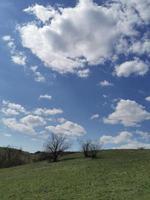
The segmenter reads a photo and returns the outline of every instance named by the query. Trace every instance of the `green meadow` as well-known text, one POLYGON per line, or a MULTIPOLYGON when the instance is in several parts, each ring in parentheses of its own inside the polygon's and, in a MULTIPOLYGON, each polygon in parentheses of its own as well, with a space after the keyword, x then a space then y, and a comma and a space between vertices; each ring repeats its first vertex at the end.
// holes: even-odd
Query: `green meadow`
POLYGON ((62 160, 56 163, 40 162, 19 166, 10 168, 0 169, 0 200, 150 200, 150 150, 110 150, 106 151, 101 151, 97 159, 84 159, 81 153, 77 153, 63 157, 62 160))

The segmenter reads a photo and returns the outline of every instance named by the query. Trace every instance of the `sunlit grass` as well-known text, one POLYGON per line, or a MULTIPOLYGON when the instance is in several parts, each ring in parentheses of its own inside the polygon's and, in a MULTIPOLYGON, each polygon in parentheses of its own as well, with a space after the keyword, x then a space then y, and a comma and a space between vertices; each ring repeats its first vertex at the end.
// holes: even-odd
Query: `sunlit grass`
POLYGON ((126 151, 104 151, 99 154, 99 158, 94 160, 88 159, 84 159, 81 154, 70 155, 63 160, 57 163, 40 162, 22 166, 10 168, 0 170, 0 199, 3 200, 150 200, 150 150, 139 150, 135 151, 131 150, 126 151))

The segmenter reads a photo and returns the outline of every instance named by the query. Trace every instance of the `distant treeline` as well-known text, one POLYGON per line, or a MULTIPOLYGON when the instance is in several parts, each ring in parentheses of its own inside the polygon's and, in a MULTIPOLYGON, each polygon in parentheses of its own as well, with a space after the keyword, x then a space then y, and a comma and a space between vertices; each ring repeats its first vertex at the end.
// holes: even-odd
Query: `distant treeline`
POLYGON ((48 153, 44 152, 40 152, 32 153, 26 152, 20 149, 17 149, 13 147, 0 147, 0 168, 10 167, 20 165, 29 163, 34 162, 42 161, 43 160, 47 160, 48 158, 48 153))
MULTIPOLYGON (((29 163, 41 161, 48 160, 51 156, 51 154, 47 152, 38 151, 34 153, 32 153, 26 152, 20 149, 17 149, 13 147, 8 146, 10 147, 0 147, 0 168, 4 168, 11 167, 19 165, 27 164, 29 163)), ((64 152, 64 156, 66 154, 71 154, 74 152, 64 152)))
POLYGON ((29 163, 30 163, 32 159, 31 160, 31 156, 30 153, 25 152, 20 149, 18 149, 11 147, 3 147, 1 148, 0 149, 0 168, 15 166, 24 164, 29 163))

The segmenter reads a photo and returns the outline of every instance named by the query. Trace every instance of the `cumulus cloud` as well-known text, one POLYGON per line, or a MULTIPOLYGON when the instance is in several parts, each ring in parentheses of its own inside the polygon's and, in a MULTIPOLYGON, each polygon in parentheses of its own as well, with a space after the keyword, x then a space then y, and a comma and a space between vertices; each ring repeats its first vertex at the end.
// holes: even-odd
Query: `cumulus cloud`
POLYGON ((38 137, 39 134, 38 133, 45 129, 45 126, 48 126, 50 122, 53 123, 55 122, 60 123, 61 120, 61 123, 65 122, 65 120, 63 117, 59 120, 55 120, 55 118, 50 120, 49 116, 53 116, 58 114, 62 114, 64 112, 60 109, 54 108, 50 109, 46 108, 38 108, 32 109, 27 111, 22 105, 18 104, 3 100, 1 104, 1 106, 0 113, 2 117, 1 122, 2 120, 3 125, 14 131, 21 133, 27 134, 29 135, 38 137))
POLYGON ((12 103, 8 101, 3 101, 2 104, 1 112, 2 116, 1 123, 2 121, 3 125, 10 129, 11 131, 29 135, 30 136, 36 138, 46 139, 49 135, 51 133, 60 134, 64 134, 69 137, 80 136, 84 135, 86 132, 84 128, 80 125, 71 121, 66 121, 68 120, 62 117, 54 118, 55 115, 62 114, 64 110, 55 108, 50 109, 46 108, 38 108, 26 111, 24 107, 19 104, 12 103), (53 116, 53 119, 48 117, 53 116))
POLYGON ((124 125, 125 126, 135 126, 139 124, 141 122, 146 120, 150 120, 150 113, 145 110, 144 106, 143 106, 132 100, 127 100, 121 99, 117 104, 117 105, 114 112, 110 114, 107 118, 104 118, 104 122, 106 123, 113 124, 119 124, 119 123, 124 125))
POLYGON ((51 132, 51 133, 58 134, 63 134, 67 136, 81 136, 85 134, 86 132, 84 128, 80 125, 76 123, 69 121, 67 121, 61 124, 59 124, 55 126, 47 126, 46 129, 47 130, 51 132))
MULTIPOLYGON (((84 1, 85 0, 80 0, 76 6, 67 8, 49 6, 45 7, 37 4, 24 9, 24 11, 35 15, 37 19, 41 20, 44 24, 40 25, 33 21, 19 27, 19 30, 23 46, 30 49, 45 65, 51 69, 60 73, 75 73, 81 77, 87 77, 90 70, 83 68, 88 65, 93 65, 102 64, 107 60, 112 60, 116 49, 117 52, 118 45, 122 38, 125 42, 127 37, 135 38, 138 34, 136 27, 141 25, 142 23, 147 24, 148 20, 148 0, 136 2, 135 0, 129 1, 123 1, 117 0, 112 3, 107 3, 99 5, 90 0, 84 1), (134 8, 135 5, 136 11, 134 8)), ((126 54, 127 47, 123 53, 126 54)))
POLYGON ((115 136, 105 135, 101 136, 100 139, 100 144, 104 145, 107 144, 119 144, 124 143, 129 141, 130 138, 131 140, 132 134, 130 132, 126 131, 122 131, 122 132, 115 136))
POLYGON ((129 49, 129 53, 130 52, 140 55, 144 54, 148 56, 150 56, 150 41, 149 39, 144 37, 145 38, 143 38, 140 40, 132 43, 132 44, 129 49))
POLYGON ((1 111, 3 114, 10 116, 15 115, 19 115, 21 113, 26 113, 27 112, 23 106, 19 104, 14 103, 7 101, 3 100, 2 102, 1 111))
POLYGON ((46 122, 42 117, 33 115, 28 115, 20 119, 20 122, 28 126, 33 127, 41 126, 46 124, 46 122))
POLYGON ((120 65, 115 67, 115 74, 119 77, 127 77, 131 75, 131 74, 138 75, 144 75, 148 72, 149 68, 148 64, 145 63, 141 60, 137 58, 133 59, 135 60, 127 61, 125 62, 120 65))
POLYGON ((23 46, 28 48, 44 62, 46 66, 60 73, 68 73, 66 72, 74 73, 78 73, 79 76, 83 76, 83 72, 87 77, 88 71, 80 71, 86 63, 92 64, 103 63, 104 59, 110 55, 110 44, 115 38, 117 34, 113 28, 116 22, 112 15, 111 11, 107 8, 103 8, 89 1, 84 5, 82 0, 76 7, 72 8, 62 8, 54 15, 49 24, 46 24, 39 28, 35 23, 30 23, 19 28, 23 46), (105 37, 102 36, 105 34, 105 37), (111 29, 111 31, 107 30, 111 29))
MULTIPOLYGON (((149 0, 142 0, 144 1, 138 0, 123 0, 122 3, 124 7, 125 8, 129 10, 131 12, 133 9, 134 7, 135 12, 137 12, 139 16, 139 20, 141 19, 142 22, 149 23, 150 21, 150 16, 149 12, 150 4, 149 0)), ((120 2, 120 0, 115 0, 118 2, 120 2)))
POLYGON ((54 108, 50 109, 44 108, 37 108, 34 112, 34 114, 44 116, 55 115, 64 113, 63 112, 63 110, 61 109, 54 108))
MULTIPOLYGON (((2 121, 4 125, 13 131, 14 131, 25 134, 33 136, 36 136, 37 134, 36 130, 35 129, 36 127, 40 127, 46 125, 46 121, 41 117, 29 114, 30 115, 26 115, 23 117, 22 118, 19 114, 21 113, 19 112, 16 114, 19 115, 19 116, 11 118, 6 117, 2 118, 2 121)), ((18 107, 21 108, 19 107, 21 106, 16 106, 16 104, 13 104, 13 107, 18 109, 18 107)), ((7 113, 5 113, 6 115, 7 117, 7 113)), ((12 116, 12 113, 11 114, 12 116)))
POLYGON ((38 19, 42 21, 43 22, 45 22, 49 20, 49 19, 54 17, 57 13, 57 11, 52 8, 54 7, 49 6, 45 7, 41 5, 36 4, 33 6, 31 6, 25 9, 24 8, 24 12, 28 12, 27 13, 35 15, 37 18, 38 19))
POLYGON ((44 99, 51 100, 52 98, 52 96, 45 94, 46 95, 41 95, 40 94, 39 99, 44 99))
MULTIPOLYGON (((45 6, 37 4, 30 6, 22 10, 28 14, 31 14, 37 19, 22 25, 20 25, 19 30, 23 46, 30 49, 34 55, 35 55, 49 68, 60 73, 74 73, 83 78, 87 77, 91 72, 87 68, 88 65, 93 65, 102 64, 108 60, 112 61, 114 57, 117 57, 119 53, 126 55, 127 53, 133 53, 139 55, 143 53, 149 55, 149 45, 150 43, 148 37, 142 35, 142 43, 138 37, 140 32, 138 28, 141 26, 147 26, 149 22, 149 8, 150 6, 148 0, 141 1, 131 0, 115 0, 112 2, 106 2, 99 5, 93 1, 89 0, 85 1, 83 0, 79 0, 75 7, 68 7, 64 8, 59 5, 57 6, 50 6, 52 5, 45 6)), ((12 60, 19 64, 25 64, 26 57, 24 57, 24 62, 20 62, 21 56, 17 59, 17 55, 13 55, 12 60)), ((13 41, 12 39, 8 34, 2 38, 12 46, 13 41)))
POLYGON ((100 137, 100 144, 104 146, 105 147, 107 147, 107 145, 111 145, 113 147, 111 148, 120 149, 129 149, 146 148, 150 148, 150 134, 146 132, 140 131, 136 131, 134 134, 130 132, 126 131, 123 131, 114 136, 108 135, 104 135, 100 137), (135 139, 135 134, 137 134, 141 137, 136 138, 135 139))
POLYGON ((106 80, 101 81, 99 84, 101 85, 99 86, 106 87, 112 86, 114 85, 110 82, 106 80))
POLYGON ((29 135, 33 135, 31 136, 37 135, 37 134, 33 128, 33 127, 22 123, 17 121, 15 118, 3 118, 2 120, 3 124, 12 130, 15 131, 29 135))

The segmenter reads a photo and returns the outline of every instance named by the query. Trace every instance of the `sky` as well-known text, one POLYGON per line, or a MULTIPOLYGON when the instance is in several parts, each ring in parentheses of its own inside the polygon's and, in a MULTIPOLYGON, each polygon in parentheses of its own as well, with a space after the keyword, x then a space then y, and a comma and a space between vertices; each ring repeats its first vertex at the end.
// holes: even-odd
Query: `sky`
POLYGON ((100 144, 102 148, 109 149, 131 148, 135 149, 141 147, 150 148, 150 51, 149 29, 150 16, 149 12, 150 6, 149 0, 95 0, 81 0, 77 1, 73 0, 30 0, 26 1, 8 0, 1 0, 0 3, 0 146, 6 146, 10 145, 28 151, 33 152, 44 149, 44 145, 48 139, 51 133, 58 134, 64 134, 72 144, 71 150, 79 150, 81 141, 92 140, 100 144))

